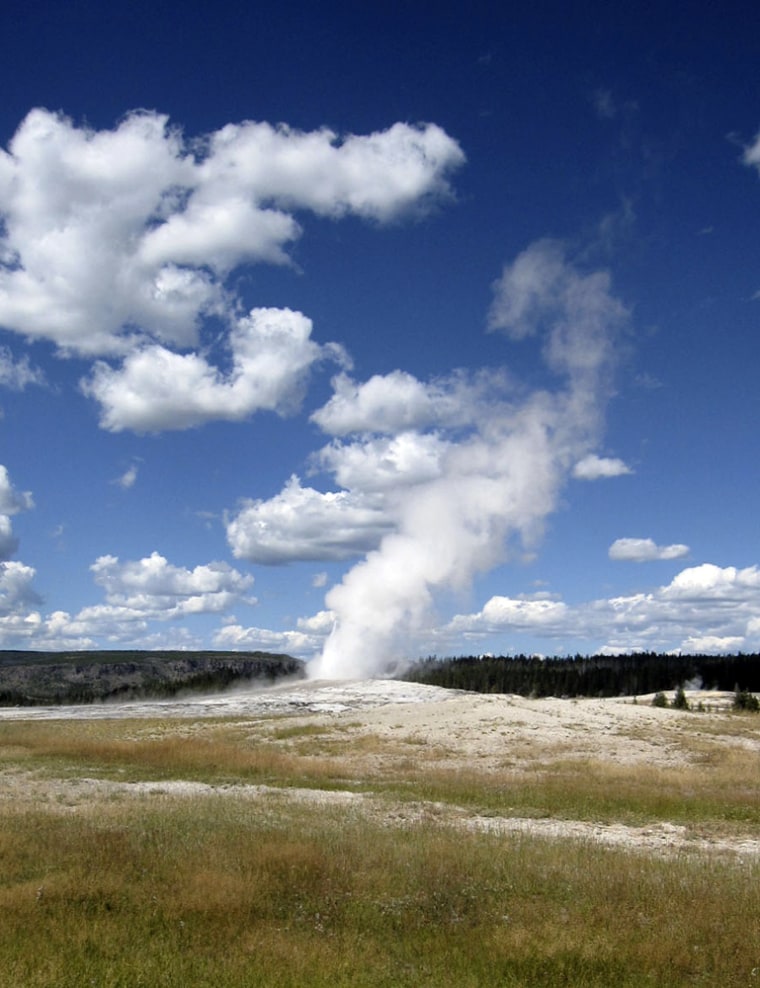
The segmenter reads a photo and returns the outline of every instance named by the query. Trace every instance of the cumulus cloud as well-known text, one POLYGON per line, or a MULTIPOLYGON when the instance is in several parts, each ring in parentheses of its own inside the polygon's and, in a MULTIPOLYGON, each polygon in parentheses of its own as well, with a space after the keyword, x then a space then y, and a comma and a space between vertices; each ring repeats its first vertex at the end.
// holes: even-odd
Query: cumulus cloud
POLYGON ((284 652, 308 659, 312 658, 321 648, 334 623, 334 616, 328 611, 320 611, 316 615, 298 619, 295 630, 276 631, 255 627, 245 627, 236 622, 228 623, 216 633, 214 640, 215 647, 225 649, 262 650, 284 652))
POLYGON ((334 217, 350 214, 385 222, 449 192, 447 175, 465 160, 457 143, 436 126, 397 124, 380 133, 342 137, 326 129, 307 133, 255 121, 229 125, 199 140, 188 140, 162 113, 130 113, 111 131, 79 127, 63 115, 37 108, 29 113, 0 158, 0 324, 28 338, 50 340, 63 350, 93 355, 112 355, 131 351, 135 336, 182 347, 197 344, 200 317, 229 308, 222 281, 231 268, 250 261, 285 262, 287 245, 301 234, 292 212, 300 209, 334 217))
POLYGON ((478 631, 490 633, 507 629, 523 631, 546 631, 552 628, 562 628, 566 619, 568 608, 564 603, 540 594, 515 598, 497 595, 489 599, 480 612, 470 615, 456 615, 449 624, 448 630, 458 632, 478 631))
POLYGON ((34 504, 31 492, 18 492, 12 484, 6 467, 0 463, 0 514, 13 515, 33 508, 34 504))
POLYGON ((280 494, 268 500, 245 500, 237 513, 228 518, 226 526, 228 541, 236 558, 264 564, 280 564, 298 560, 345 560, 362 554, 375 546, 390 527, 390 522, 382 506, 360 492, 342 491, 322 493, 312 488, 303 486, 297 476, 292 476, 280 494))
POLYGON ((11 516, 30 509, 34 507, 33 499, 30 492, 18 492, 12 484, 7 468, 0 463, 0 566, 16 552, 18 545, 18 539, 14 536, 12 527, 11 516))
POLYGON ((41 602, 32 589, 33 569, 12 562, 0 566, 0 642, 5 647, 31 647, 43 649, 83 649, 96 647, 104 642, 112 645, 128 643, 134 647, 203 647, 185 626, 156 636, 152 629, 155 622, 164 622, 206 614, 222 614, 236 604, 253 604, 256 600, 248 595, 253 579, 222 562, 212 562, 189 569, 173 565, 156 551, 140 560, 121 561, 113 555, 100 556, 90 567, 95 581, 105 592, 105 602, 84 607, 74 615, 60 609, 43 616, 38 609, 41 602))
POLYGON ((405 431, 423 430, 432 427, 464 428, 473 424, 477 416, 477 410, 487 406, 489 401, 503 401, 507 384, 503 372, 489 370, 470 375, 460 372, 427 383, 404 371, 397 370, 385 375, 375 375, 365 382, 357 383, 346 374, 339 374, 333 381, 333 397, 310 417, 326 433, 333 436, 344 436, 354 433, 394 434, 405 431))
MULTIPOLYGON (((330 435, 356 437, 346 445, 334 444, 321 452, 322 460, 347 482, 366 483, 365 464, 384 462, 385 479, 396 475, 400 483, 382 501, 393 528, 326 596, 327 607, 336 620, 313 674, 335 677, 380 674, 416 647, 425 628, 431 627, 437 591, 466 588, 475 575, 534 544, 573 467, 591 452, 597 441, 614 357, 614 339, 628 316, 625 308, 612 294, 606 272, 581 273, 555 242, 541 241, 520 254, 497 281, 488 325, 516 341, 540 337, 543 361, 563 380, 554 391, 526 392, 504 375, 456 375, 427 385, 399 371, 358 385, 346 377, 336 379, 334 398, 312 418, 330 435), (397 439, 418 433, 426 435, 424 444, 416 434, 410 444, 426 451, 419 474, 400 472, 397 439), (394 441, 378 442, 381 434, 391 435, 394 441)), ((524 619, 561 606, 523 602, 524 619)))
MULTIPOLYGON (((285 412, 297 406, 309 368, 323 356, 339 357, 338 348, 321 348, 309 339, 311 324, 298 312, 256 309, 241 319, 239 299, 229 285, 229 273, 244 263, 289 264, 288 248, 303 232, 294 214, 306 211, 336 219, 350 214, 376 222, 389 222, 450 195, 449 174, 465 161, 459 145, 435 124, 401 124, 367 135, 339 135, 327 129, 307 132, 247 120, 191 141, 162 114, 144 111, 129 114, 111 130, 93 130, 42 108, 27 115, 6 150, 0 150, 0 325, 28 340, 49 340, 62 353, 101 358, 83 389, 102 405, 101 422, 106 429, 148 431, 185 428, 213 419, 238 420, 262 408, 285 412), (232 369, 227 375, 199 348, 207 316, 228 329, 232 369), (124 360, 115 367, 102 358, 124 360)), ((36 378, 32 367, 0 355, 0 378, 19 386, 36 378)))
POLYGON ((300 560, 342 560, 354 558, 377 548, 383 536, 393 531, 399 522, 399 508, 410 490, 444 475, 450 457, 457 458, 457 445, 496 416, 503 426, 511 412, 504 402, 511 385, 500 371, 458 372, 446 378, 425 382, 398 370, 359 385, 343 373, 333 379, 334 395, 312 418, 326 433, 347 438, 335 438, 312 457, 311 464, 315 471, 330 473, 339 489, 325 492, 303 486, 297 477, 292 477, 280 493, 268 500, 246 500, 226 518, 227 539, 235 555, 253 562, 278 565, 300 560))
POLYGON ((442 473, 444 457, 451 444, 435 433, 423 434, 412 432, 403 432, 396 436, 386 436, 347 443, 336 441, 325 447, 316 455, 316 462, 331 473, 341 487, 369 492, 391 491, 434 479, 442 473))
POLYGON ((748 597, 760 591, 760 569, 756 566, 739 569, 732 567, 722 568, 713 564, 707 563, 685 569, 678 574, 664 591, 669 599, 694 600, 704 599, 746 601, 748 597))
POLYGON ((0 568, 0 609, 4 614, 16 610, 19 604, 29 601, 38 599, 30 586, 35 575, 35 569, 20 562, 4 562, 0 568))
POLYGON ((368 135, 349 135, 343 138, 327 128, 306 133, 282 125, 273 127, 265 123, 246 122, 240 125, 227 125, 208 139, 208 154, 201 167, 207 185, 213 186, 220 181, 226 185, 231 174, 241 188, 261 201, 274 203, 286 209, 304 209, 335 218, 351 213, 366 218, 387 222, 431 199, 451 194, 446 175, 465 161, 461 148, 439 127, 433 124, 412 126, 398 122, 386 130, 368 135))
POLYGON ((34 568, 17 561, 5 561, 0 564, 0 620, 0 630, 4 627, 18 625, 34 628, 39 617, 28 609, 40 603, 40 599, 32 585, 36 573, 34 568))
POLYGON ((611 545, 608 552, 610 560, 622 561, 643 562, 661 560, 670 560, 682 558, 690 552, 689 546, 682 544, 674 544, 663 546, 657 545, 651 538, 619 538, 611 545))
POLYGON ((574 465, 572 475, 575 479, 586 480, 594 480, 629 475, 634 472, 623 461, 617 458, 600 457, 593 453, 587 455, 574 465))
POLYGON ((682 570, 669 584, 649 593, 619 597, 609 601, 606 608, 598 604, 595 609, 598 616, 613 617, 612 643, 625 642, 627 646, 648 647, 657 649, 679 647, 686 650, 698 642, 737 639, 736 647, 754 647, 758 640, 752 631, 752 623, 760 613, 758 591, 760 587, 760 572, 756 566, 741 569, 704 564, 682 570))
POLYGON ((311 657, 324 640, 296 630, 276 631, 267 628, 247 627, 237 624, 223 626, 215 635, 213 641, 214 647, 224 650, 258 650, 289 654, 298 657, 311 657))
POLYGON ((87 354, 120 352, 136 327, 183 344, 194 341, 199 313, 213 302, 214 288, 199 272, 184 287, 168 295, 161 289, 162 267, 145 267, 139 260, 140 244, 147 227, 171 206, 169 193, 192 184, 192 161, 184 155, 180 134, 169 130, 167 117, 149 113, 131 114, 113 131, 94 132, 74 125, 64 117, 37 108, 25 118, 6 151, 0 153, 0 215, 5 223, 2 246, 5 262, 0 271, 0 324, 31 339, 49 339, 61 348, 87 354))
POLYGON ((489 371, 471 374, 457 373, 447 378, 424 382, 402 371, 372 378, 362 386, 341 374, 334 380, 335 394, 312 418, 329 434, 350 434, 350 439, 335 439, 315 454, 311 465, 332 475, 339 489, 325 492, 303 486, 297 477, 292 477, 280 493, 268 500, 247 500, 226 519, 228 541, 236 557, 267 564, 281 564, 301 560, 343 560, 360 556, 378 547, 382 537, 395 530, 410 490, 442 477, 462 457, 462 443, 472 436, 473 430, 490 428, 485 423, 498 420, 494 428, 506 429, 513 416, 519 417, 523 412, 505 404, 505 394, 511 386, 503 373, 489 371))
POLYGON ((18 547, 18 540, 13 533, 11 517, 34 507, 31 492, 19 492, 12 484, 6 467, 0 464, 0 646, 4 646, 9 639, 25 641, 37 632, 41 619, 35 608, 42 602, 33 585, 35 569, 19 561, 11 561, 10 557, 14 555, 18 547))
POLYGON ((133 612, 145 618, 171 619, 192 614, 223 612, 245 594, 253 582, 253 577, 242 574, 222 561, 197 566, 191 570, 173 565, 156 551, 149 556, 136 561, 120 562, 118 558, 110 555, 101 556, 90 567, 96 583, 105 589, 108 607, 124 613, 133 612))
POLYGON ((670 583, 649 591, 570 605, 553 598, 529 597, 516 599, 497 596, 490 599, 480 612, 455 616, 439 633, 443 639, 464 635, 471 642, 496 636, 504 642, 504 652, 520 648, 521 635, 529 634, 531 642, 542 638, 550 652, 554 642, 558 652, 565 651, 568 643, 581 641, 586 651, 613 653, 641 650, 699 652, 723 652, 760 648, 760 570, 755 566, 742 569, 704 564, 682 570, 670 583))
POLYGON ((153 432, 197 426, 212 420, 239 421, 260 410, 271 410, 284 415, 297 410, 303 395, 309 370, 317 361, 327 358, 345 362, 343 351, 334 345, 320 346, 311 339, 312 322, 301 313, 286 309, 258 308, 237 321, 229 337, 232 365, 229 373, 223 374, 203 356, 195 353, 179 354, 157 345, 140 348, 126 358, 121 368, 115 369, 105 362, 97 362, 90 378, 81 383, 84 393, 96 399, 101 405, 101 426, 113 432, 129 429, 139 432, 153 432))
POLYGON ((11 519, 6 515, 0 514, 0 564, 4 561, 9 559, 16 551, 18 547, 18 539, 14 536, 12 526, 11 519))

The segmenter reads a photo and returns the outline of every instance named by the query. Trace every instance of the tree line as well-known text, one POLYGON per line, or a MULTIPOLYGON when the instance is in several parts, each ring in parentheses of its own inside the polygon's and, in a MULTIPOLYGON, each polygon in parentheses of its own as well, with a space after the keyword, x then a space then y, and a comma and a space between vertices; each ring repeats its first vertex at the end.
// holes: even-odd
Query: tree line
POLYGON ((19 706, 90 703, 95 702, 149 698, 170 698, 182 693, 214 693, 248 682, 266 685, 286 677, 302 678, 305 674, 304 661, 285 654, 260 652, 162 651, 107 651, 42 653, 17 651, 0 651, 0 706, 19 706))
POLYGON ((760 692, 760 654, 704 655, 663 654, 652 651, 612 656, 605 655, 554 657, 547 658, 522 654, 515 656, 466 656, 443 658, 432 656, 415 663, 404 675, 405 680, 449 688, 488 693, 511 693, 526 696, 592 697, 635 696, 675 689, 680 686, 728 691, 760 692))

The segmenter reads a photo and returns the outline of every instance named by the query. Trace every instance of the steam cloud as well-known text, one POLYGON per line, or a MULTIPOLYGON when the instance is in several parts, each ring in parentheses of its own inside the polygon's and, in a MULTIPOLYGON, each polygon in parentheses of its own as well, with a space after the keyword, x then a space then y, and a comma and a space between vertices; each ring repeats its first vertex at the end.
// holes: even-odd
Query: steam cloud
MULTIPOLYGON (((460 431, 453 426, 451 401, 437 420, 430 421, 431 402, 425 404, 424 428, 433 429, 441 448, 436 475, 399 489, 393 503, 394 528, 326 594, 326 604, 334 616, 334 625, 320 657, 312 663, 311 675, 326 678, 358 678, 382 675, 400 666, 419 644, 431 624, 436 592, 465 588, 477 573, 488 570, 530 547, 541 536, 546 518, 556 508, 560 491, 578 463, 590 454, 599 439, 616 351, 615 339, 629 316, 624 306, 612 295, 607 272, 581 273, 556 241, 542 240, 523 251, 496 282, 487 326, 524 347, 537 340, 549 386, 528 392, 505 375, 488 374, 489 388, 457 378, 460 431)), ((366 395, 359 387, 354 394, 357 409, 366 395)), ((436 396, 440 391, 440 382, 426 387, 436 396)), ((350 409, 343 407, 343 421, 351 420, 350 409)), ((362 442, 372 443, 365 430, 362 442)))

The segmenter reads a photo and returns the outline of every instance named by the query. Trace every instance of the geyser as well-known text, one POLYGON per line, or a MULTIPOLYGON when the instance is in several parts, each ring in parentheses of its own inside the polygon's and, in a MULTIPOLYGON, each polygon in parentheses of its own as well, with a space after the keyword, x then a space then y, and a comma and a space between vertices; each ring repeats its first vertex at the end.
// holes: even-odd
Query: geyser
MULTIPOLYGON (((488 327, 516 342, 536 338, 549 385, 529 392, 505 374, 490 374, 487 389, 473 377, 468 388, 459 374, 455 398, 463 428, 457 428, 450 403, 420 402, 426 418, 420 429, 436 434, 440 451, 437 475, 398 489, 388 501, 395 528, 326 595, 326 604, 336 619, 320 657, 311 664, 310 675, 321 678, 365 678, 387 674, 403 659, 430 645, 436 591, 466 588, 476 574, 492 568, 537 541, 574 466, 598 445, 615 353, 615 337, 629 314, 611 292, 607 272, 581 273, 554 240, 534 243, 505 268, 495 286, 488 327), (437 420, 429 409, 441 408, 437 420)), ((440 382, 423 387, 440 394, 440 382)), ((363 400, 360 387, 354 400, 363 400)))

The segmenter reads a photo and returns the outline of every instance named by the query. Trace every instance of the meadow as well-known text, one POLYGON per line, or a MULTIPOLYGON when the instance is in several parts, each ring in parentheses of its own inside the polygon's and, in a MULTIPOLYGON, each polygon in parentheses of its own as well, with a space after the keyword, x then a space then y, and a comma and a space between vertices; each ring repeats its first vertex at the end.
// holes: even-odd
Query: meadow
POLYGON ((245 717, 0 720, 0 984, 11 986, 396 986, 760 986, 760 718, 753 714, 658 711, 605 701, 534 701, 460 695, 453 700, 330 712, 245 717))

